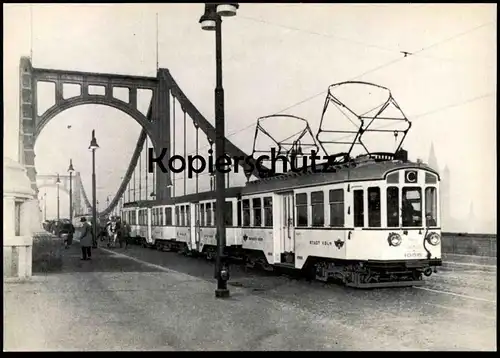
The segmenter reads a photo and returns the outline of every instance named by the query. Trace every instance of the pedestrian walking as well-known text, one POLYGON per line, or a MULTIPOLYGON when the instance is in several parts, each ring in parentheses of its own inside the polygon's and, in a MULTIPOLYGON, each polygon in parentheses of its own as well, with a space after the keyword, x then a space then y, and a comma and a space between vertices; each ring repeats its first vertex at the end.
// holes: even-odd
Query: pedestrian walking
POLYGON ((82 233, 80 237, 80 244, 82 252, 82 256, 81 260, 91 260, 91 248, 93 241, 92 229, 90 225, 86 220, 84 216, 80 220, 83 224, 82 229, 82 233))
POLYGON ((74 225, 71 222, 68 226, 68 231, 69 231, 66 238, 65 243, 66 244, 65 247, 67 249, 72 245, 73 237, 74 237, 75 229, 74 225))
POLYGON ((123 242, 125 243, 125 250, 126 248, 127 250, 130 239, 130 227, 126 221, 124 220, 122 224, 122 228, 121 230, 122 234, 121 234, 123 242))

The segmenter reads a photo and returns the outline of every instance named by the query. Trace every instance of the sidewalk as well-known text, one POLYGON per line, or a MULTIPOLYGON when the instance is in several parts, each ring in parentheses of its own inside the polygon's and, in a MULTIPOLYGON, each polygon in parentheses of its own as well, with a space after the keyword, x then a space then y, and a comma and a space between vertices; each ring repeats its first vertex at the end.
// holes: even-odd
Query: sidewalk
MULTIPOLYGON (((338 288, 331 292, 319 291, 326 297, 322 300, 313 291, 299 295, 291 283, 279 287, 280 295, 257 295, 251 289, 231 286, 231 298, 223 300, 214 298, 215 282, 196 277, 151 264, 104 249, 93 250, 92 261, 80 261, 80 247, 77 241, 69 250, 63 250, 63 263, 59 272, 34 277, 28 283, 4 283, 4 351, 52 351, 203 350, 363 350, 383 349, 409 350, 426 349, 413 339, 402 340, 400 335, 382 330, 376 320, 387 320, 387 313, 370 313, 378 304, 372 307, 368 295, 383 295, 385 291, 357 293, 338 288), (283 300, 284 295, 293 295, 294 300, 283 300), (310 304, 319 309, 305 308, 310 304), (352 301, 359 295, 362 299, 352 301)), ((391 307, 398 306, 397 302, 386 302, 391 307)), ((399 315, 388 320, 401 320, 399 315)), ((413 324, 416 317, 407 320, 413 324)), ((414 306, 410 299, 408 305, 414 306)))
POLYGON ((231 298, 223 300, 214 298, 215 283, 163 268, 156 269, 115 254, 98 249, 93 252, 91 261, 79 261, 79 247, 78 243, 64 252, 62 272, 38 277, 27 283, 8 283, 4 285, 4 350, 73 350, 235 350, 370 349, 370 344, 356 339, 357 331, 338 322, 336 328, 324 323, 318 324, 318 318, 307 314, 295 307, 254 295, 248 290, 231 286, 231 298))

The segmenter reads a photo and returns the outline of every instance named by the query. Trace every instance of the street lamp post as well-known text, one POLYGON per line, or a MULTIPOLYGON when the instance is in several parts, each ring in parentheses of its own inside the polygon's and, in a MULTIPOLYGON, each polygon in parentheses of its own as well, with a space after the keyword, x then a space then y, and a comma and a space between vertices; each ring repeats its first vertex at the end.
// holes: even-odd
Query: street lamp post
POLYGON ((59 174, 57 174, 57 178, 56 182, 57 186, 57 221, 61 220, 60 219, 60 194, 59 189, 61 182, 59 176, 59 174))
POLYGON ((96 189, 96 185, 95 162, 95 152, 99 147, 96 140, 95 135, 95 130, 92 130, 92 137, 89 149, 92 153, 92 196, 93 204, 92 211, 93 223, 92 227, 93 231, 93 245, 96 249, 97 235, 97 210, 96 189))
POLYGON ((69 174, 70 178, 69 183, 70 184, 69 189, 69 214, 70 222, 73 223, 73 212, 72 193, 72 176, 74 172, 73 164, 72 163, 72 159, 70 159, 70 163, 68 169, 69 174))
MULTIPOLYGON (((215 100, 215 125, 216 139, 215 143, 216 157, 219 160, 225 153, 225 143, 224 94, 222 77, 222 16, 234 16, 239 6, 238 4, 211 4, 207 3, 205 6, 205 12, 199 21, 203 30, 211 31, 215 30, 216 50, 216 77, 215 100)), ((224 252, 226 237, 224 207, 225 209, 225 173, 216 170, 216 204, 217 252, 215 270, 215 275, 217 279, 217 288, 215 292, 215 296, 220 298, 229 297, 230 293, 227 287, 227 281, 229 278, 229 273, 228 264, 224 252)))

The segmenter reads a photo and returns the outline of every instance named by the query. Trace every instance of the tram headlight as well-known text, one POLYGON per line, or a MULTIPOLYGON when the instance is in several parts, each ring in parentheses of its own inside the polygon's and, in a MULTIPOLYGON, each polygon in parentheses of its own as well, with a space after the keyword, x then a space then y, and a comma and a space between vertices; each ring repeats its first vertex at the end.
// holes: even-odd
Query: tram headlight
POLYGON ((395 247, 400 245, 402 241, 402 239, 400 235, 396 233, 391 233, 388 237, 388 241, 390 246, 395 246, 395 247))
POLYGON ((438 233, 432 232, 434 233, 430 233, 427 237, 427 240, 431 245, 436 246, 440 243, 440 235, 438 233))

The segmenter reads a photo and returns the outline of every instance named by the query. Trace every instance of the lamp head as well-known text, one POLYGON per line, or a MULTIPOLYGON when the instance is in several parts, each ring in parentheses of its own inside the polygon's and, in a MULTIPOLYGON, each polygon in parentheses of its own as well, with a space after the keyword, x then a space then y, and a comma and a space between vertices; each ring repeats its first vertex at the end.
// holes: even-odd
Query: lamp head
POLYGON ((98 149, 99 147, 96 140, 95 135, 95 130, 92 130, 92 137, 91 142, 89 148, 89 150, 93 151, 94 150, 98 149))
POLYGON ((69 165, 68 172, 71 174, 75 172, 72 162, 72 159, 70 159, 70 163, 69 165))
POLYGON ((236 15, 237 9, 239 8, 239 4, 235 3, 230 3, 232 4, 218 4, 217 7, 217 14, 221 16, 231 17, 236 15))
POLYGON ((216 21, 217 15, 216 11, 217 5, 215 4, 205 4, 205 12, 200 18, 199 23, 201 24, 201 28, 204 30, 209 31, 214 31, 216 27, 216 21))

